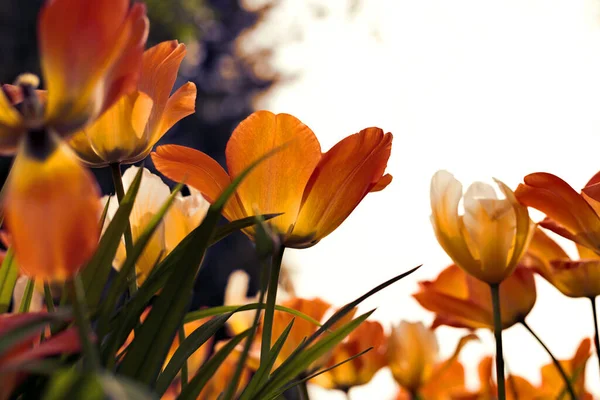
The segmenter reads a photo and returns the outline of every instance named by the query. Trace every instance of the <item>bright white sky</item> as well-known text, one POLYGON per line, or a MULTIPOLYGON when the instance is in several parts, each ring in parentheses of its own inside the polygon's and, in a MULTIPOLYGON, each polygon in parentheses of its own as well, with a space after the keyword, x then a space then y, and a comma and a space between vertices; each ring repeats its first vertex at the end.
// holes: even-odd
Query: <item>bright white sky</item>
MULTIPOLYGON (((301 73, 296 81, 280 85, 259 101, 259 107, 296 115, 314 130, 326 150, 343 137, 373 124, 395 134, 388 171, 395 179, 384 192, 369 195, 340 228, 313 248, 289 252, 287 260, 298 269, 298 289, 300 296, 319 296, 340 306, 383 281, 418 264, 425 264, 419 272, 365 302, 363 310, 378 307, 374 317, 388 325, 401 319, 431 321, 433 317, 412 299, 418 280, 434 278, 450 261, 435 240, 429 220, 429 182, 436 169, 448 169, 466 186, 474 180, 490 181, 495 176, 514 188, 526 174, 538 171, 553 172, 579 189, 600 167, 600 6, 594 0, 365 0, 355 16, 347 16, 348 0, 309 1, 283 0, 253 37, 264 45, 300 31, 303 40, 280 47, 275 59, 278 69, 301 73), (311 12, 315 4, 329 12, 327 18, 317 20, 311 12)), ((538 302, 528 320, 559 358, 570 358, 582 337, 594 334, 589 301, 568 299, 540 278, 538 282, 538 302)), ((539 383, 539 366, 550 361, 541 347, 520 327, 514 327, 504 333, 506 358, 512 372, 539 383)), ((388 372, 383 370, 371 385, 351 391, 353 400, 391 398, 397 392, 388 372)), ((468 344, 461 358, 468 368, 470 384, 476 383, 475 367, 482 355, 494 352, 491 333, 480 331, 481 343, 468 344)), ((463 330, 442 327, 438 332, 443 356, 449 356, 463 330)), ((587 365, 588 387, 600 396, 597 361, 594 356, 587 365)), ((341 394, 329 394, 311 387, 314 399, 342 399, 341 394)))

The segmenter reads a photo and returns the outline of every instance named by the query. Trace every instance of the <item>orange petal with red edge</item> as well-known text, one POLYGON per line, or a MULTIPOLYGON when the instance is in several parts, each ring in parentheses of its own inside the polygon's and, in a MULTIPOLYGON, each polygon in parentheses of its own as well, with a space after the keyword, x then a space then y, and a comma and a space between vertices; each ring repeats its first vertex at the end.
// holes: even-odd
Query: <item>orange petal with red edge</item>
MULTIPOLYGON (((218 163, 207 155, 197 150, 177 145, 164 145, 159 147, 151 155, 153 161, 158 171, 170 179, 177 182, 183 182, 197 189, 210 203, 214 203, 227 186, 231 183, 230 177, 218 163)), ((223 213, 226 218, 231 221, 246 217, 246 213, 241 206, 237 196, 233 196, 226 205, 223 213)))
POLYGON ((9 177, 4 204, 4 209, 7 227, 12 239, 17 261, 23 273, 31 277, 51 281, 68 279, 78 271, 96 250, 99 236, 98 221, 101 211, 101 206, 98 187, 91 173, 82 167, 66 144, 59 141, 56 137, 44 132, 31 132, 16 158, 9 177))
POLYGON ((134 89, 139 75, 142 52, 147 35, 147 19, 145 15, 145 6, 138 4, 129 9, 129 0, 103 0, 91 1, 69 0, 54 0, 46 3, 40 13, 38 34, 39 38, 41 64, 48 90, 48 100, 46 110, 46 116, 50 124, 61 134, 68 134, 78 129, 96 117, 122 95, 134 89))
POLYGON ((593 209, 584 199, 584 198, 563 180, 549 173, 536 173, 525 176, 524 180, 524 184, 520 184, 515 193, 519 201, 524 204, 539 210, 558 223, 563 226, 574 235, 583 234, 591 232, 600 232, 600 219, 593 209))
POLYGON ((285 213, 269 221, 279 233, 286 234, 294 226, 300 207, 304 190, 309 179, 321 157, 320 144, 312 131, 298 119, 288 114, 276 114, 266 111, 259 111, 252 114, 238 125, 228 142, 226 149, 226 156, 229 173, 233 179, 254 162, 269 152, 285 144, 286 146, 258 165, 239 186, 237 194, 245 210, 256 210, 261 213, 285 213))
POLYGON ((374 189, 380 190, 391 181, 391 176, 384 174, 391 151, 391 147, 393 138, 391 133, 384 134, 380 128, 367 128, 342 140, 326 153, 322 157, 305 189, 302 204, 298 218, 288 245, 303 247, 321 239, 337 228, 350 214, 368 193, 374 189))

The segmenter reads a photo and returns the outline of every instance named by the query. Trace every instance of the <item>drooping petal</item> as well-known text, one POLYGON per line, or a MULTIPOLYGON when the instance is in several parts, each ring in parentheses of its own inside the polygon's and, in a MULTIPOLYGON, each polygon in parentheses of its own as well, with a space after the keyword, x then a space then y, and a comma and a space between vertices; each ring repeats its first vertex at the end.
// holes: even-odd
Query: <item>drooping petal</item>
POLYGON ((391 133, 384 134, 380 128, 367 128, 358 133, 345 138, 324 154, 307 183, 297 221, 288 244, 294 247, 305 247, 312 244, 326 236, 338 227, 350 214, 367 194, 374 188, 380 190, 391 181, 391 176, 383 177, 391 151, 392 139, 391 133))
POLYGON ((446 171, 440 170, 431 179, 430 197, 432 212, 431 220, 438 241, 442 247, 458 266, 467 270, 476 272, 481 270, 479 262, 473 256, 463 236, 463 224, 461 219, 458 214, 458 209, 459 203, 462 197, 462 185, 454 176, 446 171))
POLYGON ((13 241, 17 261, 23 273, 29 276, 46 280, 64 280, 74 275, 92 255, 97 246, 99 233, 98 224, 101 209, 98 187, 92 175, 80 165, 72 151, 54 136, 45 132, 30 132, 14 162, 9 178, 4 206, 6 222, 13 241))
POLYGON ((136 92, 121 97, 115 104, 93 123, 89 125, 72 137, 69 143, 82 161, 92 167, 100 167, 115 163, 128 163, 138 161, 146 146, 146 141, 143 136, 153 108, 153 103, 151 98, 143 92, 136 92))
POLYGON ((137 3, 130 9, 128 0, 106 0, 90 1, 68 0, 53 0, 46 3, 40 13, 38 35, 42 68, 48 91, 48 100, 46 108, 46 117, 50 125, 61 135, 72 133, 94 119, 125 93, 134 90, 139 75, 143 47, 146 40, 148 23, 143 5, 137 3))
POLYGON ((321 156, 320 145, 313 132, 294 116, 287 114, 276 114, 266 111, 259 111, 252 114, 238 125, 228 142, 226 149, 227 164, 230 176, 234 178, 244 171, 249 165, 274 149, 285 144, 287 146, 258 165, 239 186, 237 193, 245 211, 256 210, 261 213, 285 213, 269 221, 280 234, 287 234, 296 222, 304 190, 321 156))
MULTIPOLYGON (((196 189, 205 197, 208 202, 214 203, 227 186, 231 183, 231 179, 225 171, 216 161, 200 151, 182 146, 174 145, 164 145, 159 147, 151 155, 153 161, 158 171, 170 179, 177 182, 183 182, 196 189)), ((226 205, 224 211, 224 216, 231 221, 242 218, 247 216, 237 196, 233 196, 226 205)))
POLYGON ((519 201, 525 205, 535 208, 542 212, 572 233, 582 244, 592 247, 600 247, 600 238, 598 234, 600 230, 600 218, 584 198, 563 180, 551 174, 545 173, 536 173, 525 176, 524 184, 520 184, 515 193, 519 201))

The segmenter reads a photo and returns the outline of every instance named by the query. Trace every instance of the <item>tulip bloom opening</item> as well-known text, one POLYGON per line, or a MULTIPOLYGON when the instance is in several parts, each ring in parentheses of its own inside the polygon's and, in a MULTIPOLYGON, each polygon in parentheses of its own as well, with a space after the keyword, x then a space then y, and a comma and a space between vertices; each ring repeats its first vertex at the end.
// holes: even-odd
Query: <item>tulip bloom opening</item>
MULTIPOLYGON (((276 114, 266 111, 259 111, 244 120, 234 131, 227 145, 226 154, 228 173, 215 161, 202 152, 181 146, 171 145, 159 146, 152 156, 153 161, 158 170, 172 180, 181 181, 185 178, 187 183, 200 191, 211 203, 215 201, 230 182, 256 160, 282 145, 288 145, 257 166, 240 185, 235 195, 227 204, 224 210, 224 216, 231 221, 253 215, 253 210, 262 213, 284 213, 268 222, 283 238, 283 243, 286 247, 303 248, 312 246, 336 229, 349 215, 368 193, 382 190, 391 182, 392 176, 384 174, 391 149, 392 137, 391 133, 384 134, 380 128, 367 128, 342 140, 326 153, 321 153, 320 145, 314 133, 298 119, 288 114, 276 114)), ((246 230, 250 236, 253 230, 246 230)))
POLYGON ((186 53, 186 46, 175 41, 167 41, 159 44, 145 51, 137 90, 122 97, 94 123, 86 127, 71 138, 70 144, 84 163, 92 167, 101 167, 116 163, 130 164, 144 159, 162 136, 177 122, 195 111, 196 87, 191 81, 185 84, 169 97, 176 80, 179 67, 186 53))

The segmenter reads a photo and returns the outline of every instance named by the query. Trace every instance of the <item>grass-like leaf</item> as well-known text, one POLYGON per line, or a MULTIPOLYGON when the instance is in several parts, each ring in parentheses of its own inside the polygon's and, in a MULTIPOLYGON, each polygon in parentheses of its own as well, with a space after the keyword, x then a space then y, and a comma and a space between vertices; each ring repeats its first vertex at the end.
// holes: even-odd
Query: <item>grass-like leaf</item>
POLYGON ((140 168, 114 216, 110 222, 99 243, 98 248, 94 255, 83 270, 81 274, 87 301, 90 308, 95 308, 100 300, 105 285, 107 281, 112 268, 112 264, 123 234, 129 223, 129 217, 141 183, 143 169, 140 168))
POLYGON ((14 252, 12 248, 9 248, 0 268, 0 314, 7 312, 10 306, 13 292, 18 276, 18 268, 14 256, 14 252))
POLYGON ((250 329, 241 333, 230 340, 205 363, 194 377, 188 384, 186 388, 182 390, 178 400, 196 400, 204 387, 213 376, 219 367, 240 342, 246 338, 250 334, 250 329))
MULTIPOLYGON (((239 305, 219 306, 190 312, 186 314, 184 321, 187 323, 200 319, 216 315, 219 315, 231 312, 237 312, 260 309, 264 309, 267 305, 256 303, 251 303, 243 305, 239 305)), ((318 327, 323 326, 320 322, 304 313, 291 308, 276 304, 275 309, 279 311, 287 313, 305 320, 318 327)))
POLYGON ((146 320, 136 332, 135 337, 118 369, 119 373, 131 377, 140 382, 153 386, 162 366, 177 330, 182 323, 191 298, 195 278, 200 268, 204 255, 214 236, 216 225, 220 218, 223 208, 244 178, 261 162, 284 147, 280 146, 254 162, 239 175, 232 182, 209 208, 204 220, 193 236, 178 262, 177 267, 171 272, 163 289, 156 299, 146 320))
POLYGON ((232 314, 230 313, 216 317, 202 325, 188 336, 180 345, 163 371, 158 378, 155 390, 161 397, 169 387, 171 383, 186 362, 188 358, 192 355, 218 331, 226 322, 232 314))

